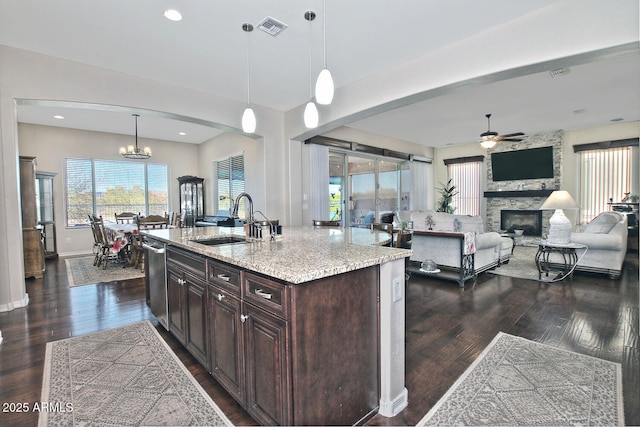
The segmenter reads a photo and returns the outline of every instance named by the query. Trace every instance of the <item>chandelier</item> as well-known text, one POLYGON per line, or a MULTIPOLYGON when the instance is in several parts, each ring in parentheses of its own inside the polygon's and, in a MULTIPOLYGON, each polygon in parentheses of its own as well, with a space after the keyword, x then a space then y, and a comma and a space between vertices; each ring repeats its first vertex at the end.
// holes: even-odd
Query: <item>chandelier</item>
POLYGON ((132 114, 135 118, 135 146, 130 145, 126 148, 124 147, 120 147, 119 152, 124 158, 131 159, 147 159, 151 157, 152 153, 150 147, 145 147, 141 150, 138 146, 138 120, 139 114, 132 114))

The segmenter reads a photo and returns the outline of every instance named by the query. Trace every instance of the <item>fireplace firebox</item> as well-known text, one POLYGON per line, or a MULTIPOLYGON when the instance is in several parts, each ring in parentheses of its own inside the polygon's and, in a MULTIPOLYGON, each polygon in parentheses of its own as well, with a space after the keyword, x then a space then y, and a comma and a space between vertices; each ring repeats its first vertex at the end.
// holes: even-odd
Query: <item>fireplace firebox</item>
POLYGON ((501 210, 501 229, 511 233, 518 229, 524 230, 524 236, 542 236, 542 211, 538 210, 501 210))

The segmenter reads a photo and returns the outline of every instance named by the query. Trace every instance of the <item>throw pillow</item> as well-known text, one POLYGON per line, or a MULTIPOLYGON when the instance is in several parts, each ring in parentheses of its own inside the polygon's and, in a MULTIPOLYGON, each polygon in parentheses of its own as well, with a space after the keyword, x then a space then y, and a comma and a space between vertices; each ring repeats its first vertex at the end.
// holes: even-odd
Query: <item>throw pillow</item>
POLYGON ((613 228, 620 220, 620 217, 614 213, 606 212, 600 214, 584 227, 583 232, 587 233, 600 234, 608 234, 613 228))

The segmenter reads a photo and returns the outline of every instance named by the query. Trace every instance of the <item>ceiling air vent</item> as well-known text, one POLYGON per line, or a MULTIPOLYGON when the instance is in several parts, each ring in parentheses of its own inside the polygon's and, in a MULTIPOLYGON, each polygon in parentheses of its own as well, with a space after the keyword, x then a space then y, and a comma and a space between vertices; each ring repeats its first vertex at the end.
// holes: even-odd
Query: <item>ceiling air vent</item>
POLYGON ((564 67, 560 67, 562 68, 557 68, 550 71, 549 72, 550 76, 553 78, 554 78, 566 75, 570 73, 570 68, 564 67))
POLYGON ((258 25, 259 29, 275 37, 281 32, 287 28, 287 24, 284 23, 274 18, 268 16, 262 20, 258 25))

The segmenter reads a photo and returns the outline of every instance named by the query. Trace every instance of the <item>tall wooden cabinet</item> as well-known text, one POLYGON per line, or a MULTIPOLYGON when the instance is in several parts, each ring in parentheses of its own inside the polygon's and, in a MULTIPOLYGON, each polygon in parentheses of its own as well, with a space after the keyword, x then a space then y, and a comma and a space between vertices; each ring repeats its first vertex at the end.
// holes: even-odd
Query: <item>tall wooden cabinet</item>
POLYGON ((183 176, 177 178, 179 182, 179 195, 181 215, 184 215, 184 225, 187 227, 194 227, 196 222, 204 219, 204 195, 203 186, 204 178, 200 178, 193 176, 183 176))
POLYGON ((23 251, 25 278, 33 277, 38 278, 43 278, 45 267, 41 227, 38 223, 36 187, 36 157, 20 156, 20 174, 21 196, 22 227, 23 241, 23 251))

